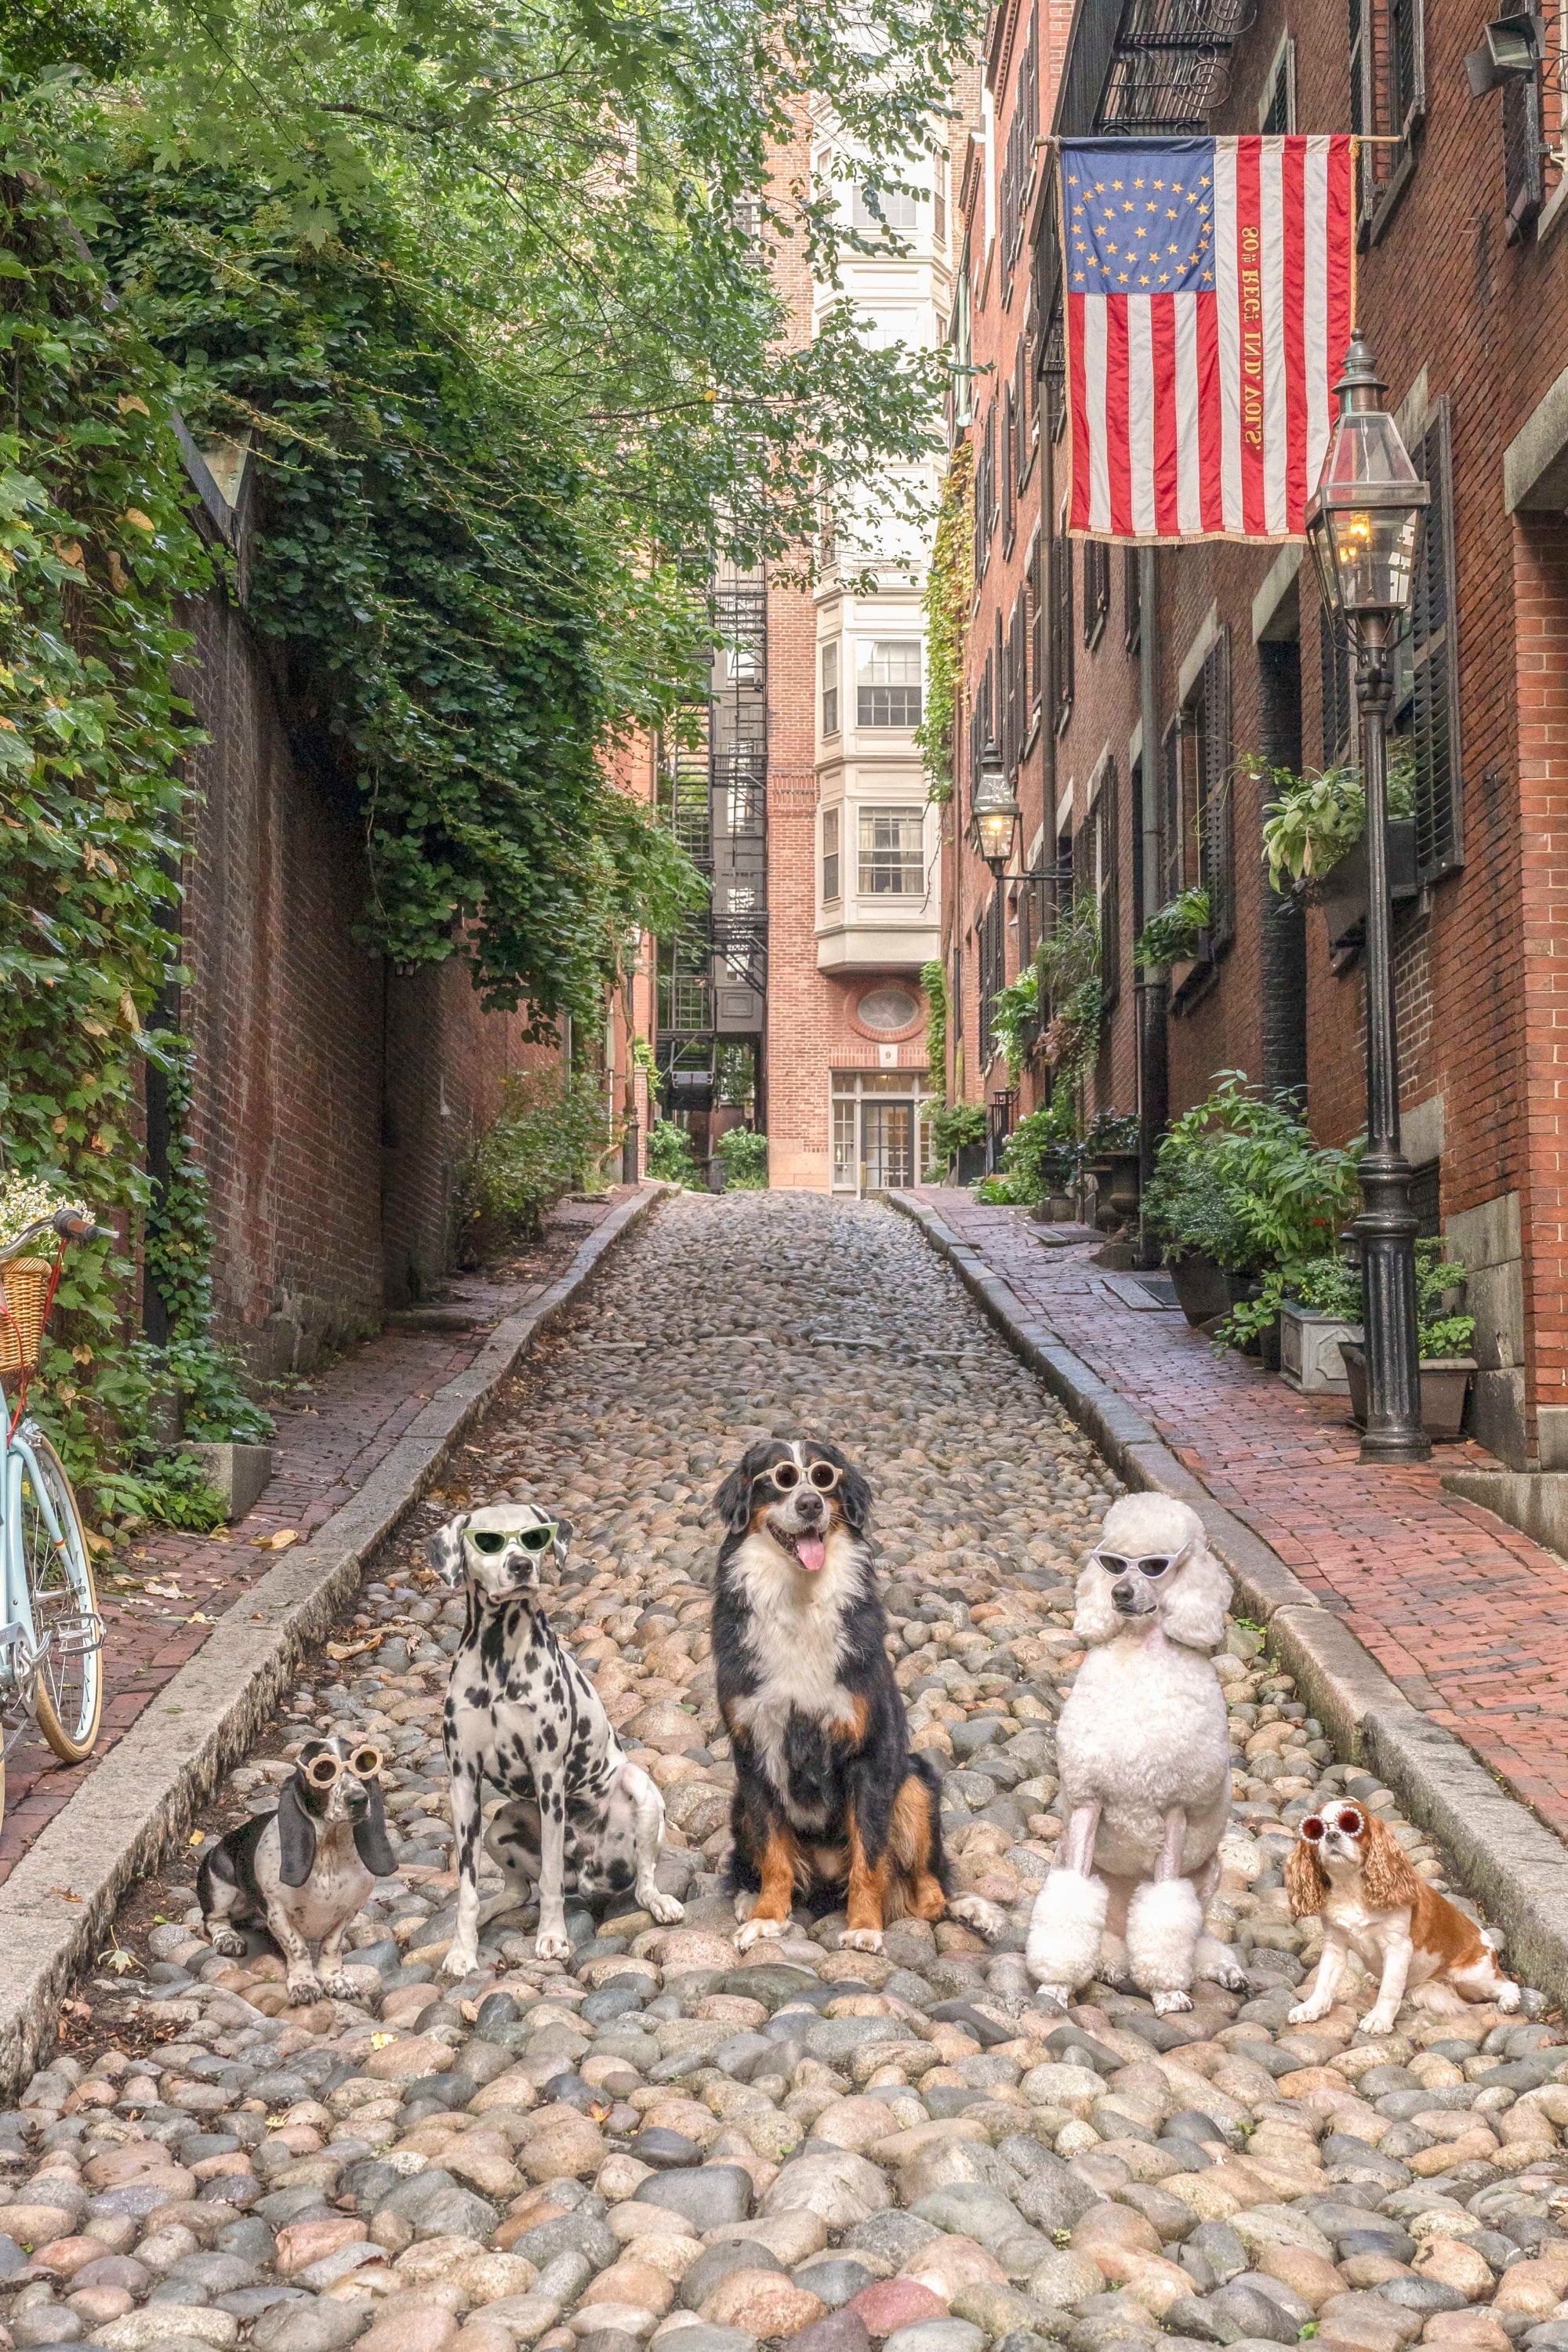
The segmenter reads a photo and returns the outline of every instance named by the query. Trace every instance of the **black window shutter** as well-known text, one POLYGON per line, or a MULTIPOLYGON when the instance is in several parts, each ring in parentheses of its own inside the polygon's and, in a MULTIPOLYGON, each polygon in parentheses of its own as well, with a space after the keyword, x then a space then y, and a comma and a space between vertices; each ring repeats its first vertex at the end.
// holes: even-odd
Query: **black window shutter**
POLYGON ((1506 237, 1510 244, 1525 237, 1545 202, 1544 163, 1546 150, 1542 136, 1540 70, 1528 75, 1509 77, 1502 86, 1502 121, 1505 177, 1506 237))
POLYGON ((1100 950, 1100 978, 1104 1010, 1109 1013, 1117 1002, 1120 985, 1120 908, 1118 769, 1113 755, 1105 761, 1098 802, 1100 950))
POLYGON ((1415 454, 1417 469, 1432 492, 1417 555, 1411 611, 1412 715, 1418 878, 1426 884, 1462 863, 1462 788, 1458 698, 1458 672, 1455 632, 1455 562, 1449 404, 1444 396, 1436 404, 1415 454))
POLYGON ((1352 697, 1347 632, 1342 616, 1331 614, 1320 603, 1320 652, 1321 656, 1322 765, 1330 769, 1352 757, 1352 697))
POLYGON ((1203 673, 1200 790, 1202 796, 1201 836, 1205 879, 1209 890, 1211 939, 1215 948, 1224 947, 1235 936, 1234 850, 1234 798, 1231 787, 1230 709, 1228 635, 1222 632, 1205 659, 1203 673))

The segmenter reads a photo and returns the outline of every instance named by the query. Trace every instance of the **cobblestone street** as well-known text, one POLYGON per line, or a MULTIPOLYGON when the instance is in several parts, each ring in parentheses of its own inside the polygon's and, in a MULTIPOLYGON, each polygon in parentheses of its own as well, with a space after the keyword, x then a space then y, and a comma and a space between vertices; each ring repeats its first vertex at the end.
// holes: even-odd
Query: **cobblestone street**
POLYGON ((191 1932, 198 1843, 128 1903, 97 1974, 67 2006, 61 2050, 0 2125, 0 2319, 17 2347, 91 2342, 110 2352, 621 2352, 680 2333, 682 2352, 745 2352, 786 2338, 806 2352, 982 2352, 984 2346, 1321 2343, 1387 2352, 1424 2340, 1483 2352, 1568 2352, 1568 2046, 1531 1994, 1521 2018, 1404 2011, 1391 2037, 1362 2034, 1364 1986, 1310 2029, 1287 2025, 1319 1931, 1289 1918, 1280 1864, 1307 1803, 1345 1790, 1391 1821, 1419 1872, 1442 1885, 1443 1863, 1367 1775, 1338 1762, 1250 1628, 1233 1624, 1219 1667, 1231 1710, 1237 1809, 1210 1923, 1242 1952, 1249 1992, 1197 1985, 1191 2014, 1157 2020, 1148 2001, 1098 1984, 1069 2016, 1033 2005, 1021 1953, 1029 1908, 1058 1838, 1053 1724, 1078 1664, 1070 1580, 1117 1483, 910 1224, 884 1208, 798 1193, 675 1197, 632 1235, 514 1381, 436 1496, 376 1564, 357 1615, 206 1817, 206 1833, 270 1806, 299 1740, 331 1729, 373 1738, 396 1758, 384 1778, 400 1876, 381 1884, 350 1940, 354 1996, 291 2009, 274 1954, 222 1960, 191 1932), (1011 1926, 995 1948, 956 1923, 895 1925, 881 1954, 839 1951, 840 1913, 738 1956, 720 1882, 732 1774, 715 1709, 706 1621, 717 1536, 708 1500, 747 1442, 804 1429, 837 1438, 871 1477, 893 1646, 917 1743, 941 1760, 957 1885, 999 1902, 1011 1926), (589 1667, 629 1750, 664 1786, 670 1832, 659 1879, 688 1905, 682 1926, 569 1909, 573 1963, 540 1964, 523 1916, 498 1919, 461 1985, 440 1975, 454 1916, 439 1706, 463 1610, 425 1565, 425 1535, 455 1507, 511 1495, 556 1506, 576 1530, 551 1618, 589 1667))

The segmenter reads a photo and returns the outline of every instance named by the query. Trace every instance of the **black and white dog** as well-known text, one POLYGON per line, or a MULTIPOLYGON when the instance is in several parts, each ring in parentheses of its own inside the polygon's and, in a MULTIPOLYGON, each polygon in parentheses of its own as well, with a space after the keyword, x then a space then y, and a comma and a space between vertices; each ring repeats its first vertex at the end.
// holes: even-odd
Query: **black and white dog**
POLYGON ((649 1775, 626 1759, 593 1684, 549 1626, 540 1602, 539 1570, 547 1555, 564 1559, 571 1527, 531 1503, 489 1506, 457 1517, 431 1538, 428 1558, 447 1583, 466 1583, 467 1614, 462 1642, 454 1656, 444 1717, 458 1875, 458 1926, 444 1969, 460 1979, 478 1967, 478 1932, 493 1917, 539 1899, 536 1952, 542 1959, 570 1958, 563 1905, 569 1874, 584 1897, 634 1889, 637 1902, 662 1925, 684 1916, 681 1904, 658 1888, 654 1877, 664 1826, 664 1801, 649 1775), (507 1891, 480 1908, 478 1876, 482 1795, 487 1780, 507 1795, 485 1835, 485 1847, 507 1877, 507 1891))
POLYGON ((203 1858, 196 1888, 205 1933, 217 1953, 241 1958, 247 1948, 238 1927, 264 1921, 286 1960, 288 1992, 295 2001, 354 1995, 356 1989, 341 1971, 342 1939, 378 1877, 395 1874, 397 1865, 388 1840, 379 1777, 384 1757, 371 1741, 306 1741, 274 1813, 258 1816, 228 1833, 203 1858), (321 1943, 319 1971, 310 1956, 310 1942, 321 1943))

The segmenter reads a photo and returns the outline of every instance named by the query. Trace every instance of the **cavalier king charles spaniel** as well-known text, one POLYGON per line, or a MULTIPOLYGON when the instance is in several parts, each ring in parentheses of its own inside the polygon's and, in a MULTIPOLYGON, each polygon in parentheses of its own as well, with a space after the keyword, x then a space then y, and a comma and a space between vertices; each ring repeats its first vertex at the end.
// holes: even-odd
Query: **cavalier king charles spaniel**
POLYGON ((1305 1818, 1285 1867, 1286 1886, 1294 1917, 1322 1914, 1325 1943, 1311 1991, 1289 2014, 1291 2024, 1310 2023, 1325 2016, 1333 2004, 1348 1956, 1352 1951, 1379 1983, 1376 2000, 1359 2024, 1369 2034, 1391 2033, 1404 1998, 1430 2011, 1456 2013, 1468 2002, 1495 2001, 1503 2013, 1520 2009, 1520 1988, 1500 1971, 1490 1945, 1471 1919, 1417 1876, 1391 1830, 1364 1806, 1345 1801, 1305 1818))

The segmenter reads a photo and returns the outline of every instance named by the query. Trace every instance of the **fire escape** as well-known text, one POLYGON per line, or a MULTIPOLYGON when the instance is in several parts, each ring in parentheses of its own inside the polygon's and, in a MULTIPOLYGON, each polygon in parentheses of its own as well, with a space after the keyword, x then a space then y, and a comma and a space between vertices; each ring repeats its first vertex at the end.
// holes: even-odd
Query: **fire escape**
POLYGON ((687 713, 680 741, 670 740, 660 749, 659 806, 665 821, 710 883, 710 905, 658 948, 658 1055, 667 1111, 706 1112, 716 1101, 721 1051, 731 1045, 751 1046, 760 1086, 767 976, 766 845, 767 711, 766 696, 766 590, 762 573, 725 572, 712 592, 716 638, 710 696, 687 713))
POLYGON ((1056 119, 1057 131, 1071 136, 1203 133, 1210 112, 1222 96, 1228 54, 1252 18, 1251 0, 1089 0, 1075 22, 1056 119))

